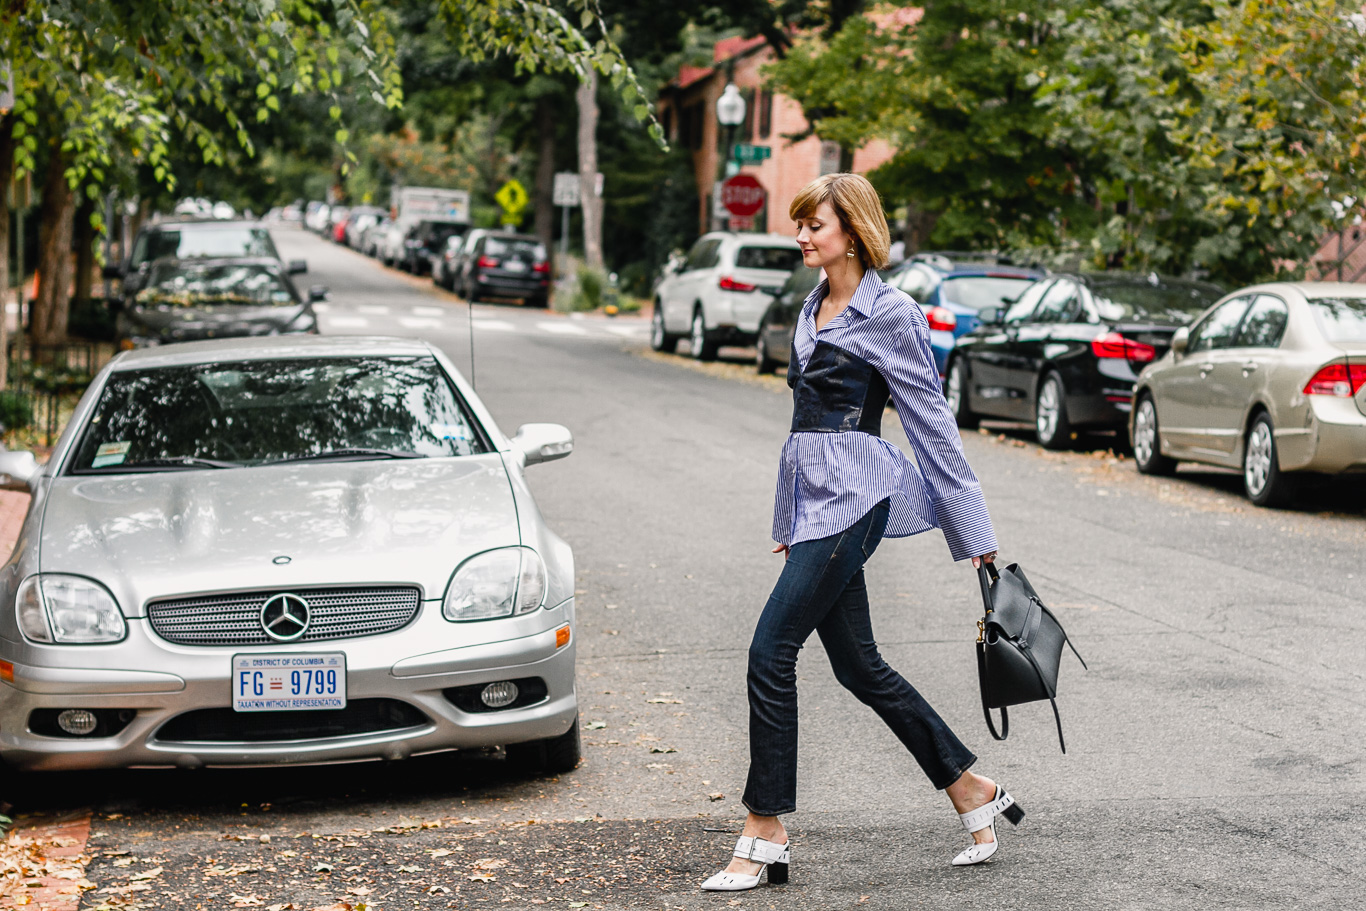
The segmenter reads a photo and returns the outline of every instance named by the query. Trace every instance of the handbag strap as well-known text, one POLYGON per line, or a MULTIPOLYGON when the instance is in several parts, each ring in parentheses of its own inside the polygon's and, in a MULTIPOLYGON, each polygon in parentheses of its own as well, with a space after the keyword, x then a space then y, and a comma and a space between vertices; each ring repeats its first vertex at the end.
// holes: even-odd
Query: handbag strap
POLYGON ((979 641, 976 646, 977 651, 979 674, 979 686, 985 720, 989 730, 994 739, 998 741, 1007 740, 1009 727, 1007 710, 1004 706, 1000 709, 1002 718, 1002 732, 998 733, 996 728, 987 703, 986 688, 986 673, 984 644, 979 641))
MULTIPOLYGON (((1065 743, 1062 731, 1060 718, 1055 699, 1037 662, 1033 655, 1028 643, 1020 642, 1019 650, 1028 660, 1035 671, 1044 692, 1048 694, 1048 699, 1054 715, 1062 753, 1066 753, 1065 743)), ((984 665, 985 659, 983 654, 982 659, 984 665)))

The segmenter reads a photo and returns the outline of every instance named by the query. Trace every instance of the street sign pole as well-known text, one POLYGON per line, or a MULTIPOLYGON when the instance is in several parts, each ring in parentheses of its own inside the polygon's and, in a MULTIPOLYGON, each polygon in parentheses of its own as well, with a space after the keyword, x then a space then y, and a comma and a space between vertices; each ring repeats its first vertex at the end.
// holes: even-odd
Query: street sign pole
POLYGON ((560 250, 562 257, 568 255, 569 223, 570 207, 566 205, 560 207, 562 215, 561 222, 561 237, 560 250))

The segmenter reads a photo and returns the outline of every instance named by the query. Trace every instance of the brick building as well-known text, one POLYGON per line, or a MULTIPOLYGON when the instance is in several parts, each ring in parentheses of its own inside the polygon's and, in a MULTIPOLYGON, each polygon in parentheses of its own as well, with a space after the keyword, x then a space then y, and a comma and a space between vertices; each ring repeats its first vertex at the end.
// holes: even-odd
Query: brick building
MULTIPOLYGON (((775 58, 772 50, 761 37, 745 39, 738 36, 715 44, 712 67, 686 67, 659 93, 658 116, 670 143, 691 150, 698 192, 698 233, 727 228, 789 233, 788 205, 800 189, 818 176, 838 170, 838 146, 823 142, 813 135, 793 144, 781 137, 806 132, 808 124, 798 104, 786 96, 773 94, 764 87, 760 69, 775 58), (770 146, 772 157, 759 163, 742 165, 741 172, 755 176, 767 192, 767 204, 752 224, 733 224, 713 198, 713 185, 719 178, 722 152, 727 143, 727 129, 718 123, 715 106, 727 82, 734 82, 746 100, 746 121, 734 130, 733 142, 770 146)), ((853 171, 864 174, 891 158, 893 148, 877 139, 854 153, 853 171)))

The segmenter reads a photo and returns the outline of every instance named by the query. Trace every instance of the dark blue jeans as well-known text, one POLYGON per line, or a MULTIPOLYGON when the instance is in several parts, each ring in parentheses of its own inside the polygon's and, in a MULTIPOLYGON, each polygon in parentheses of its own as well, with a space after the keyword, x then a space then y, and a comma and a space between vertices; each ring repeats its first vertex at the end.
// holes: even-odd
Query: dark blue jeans
POLYGON ((863 566, 880 542, 888 520, 888 504, 885 500, 844 533, 792 545, 781 575, 760 618, 749 651, 748 681, 751 762, 743 802, 750 811, 762 815, 778 815, 795 811, 798 733, 796 663, 799 651, 812 632, 817 632, 828 654, 838 681, 878 714, 912 754, 935 787, 942 790, 957 780, 977 760, 910 684, 882 659, 872 634, 863 566))

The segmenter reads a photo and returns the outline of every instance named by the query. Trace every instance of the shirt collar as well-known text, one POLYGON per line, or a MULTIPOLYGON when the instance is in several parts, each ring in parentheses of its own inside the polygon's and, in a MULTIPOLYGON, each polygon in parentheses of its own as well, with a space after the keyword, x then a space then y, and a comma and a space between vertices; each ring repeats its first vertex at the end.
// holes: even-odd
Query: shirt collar
MULTIPOLYGON (((876 308, 878 298, 886 287, 875 270, 867 268, 848 306, 864 318, 870 317, 876 308)), ((828 278, 823 278, 809 295, 804 305, 805 312, 813 317, 815 305, 827 295, 829 284, 828 278)))

